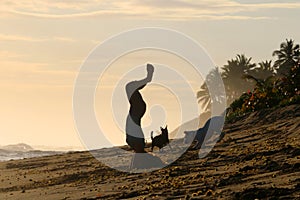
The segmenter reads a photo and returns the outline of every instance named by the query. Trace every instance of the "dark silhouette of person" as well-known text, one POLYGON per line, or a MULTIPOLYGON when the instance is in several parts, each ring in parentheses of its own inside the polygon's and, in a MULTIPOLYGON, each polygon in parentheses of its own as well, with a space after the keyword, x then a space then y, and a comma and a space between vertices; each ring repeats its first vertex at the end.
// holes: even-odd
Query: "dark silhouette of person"
POLYGON ((129 146, 136 152, 134 153, 146 153, 144 149, 145 147, 145 140, 143 132, 141 126, 141 120, 144 115, 146 111, 146 104, 139 90, 143 89, 147 84, 148 83, 152 81, 152 80, 154 69, 153 65, 149 64, 147 64, 147 74, 146 78, 143 79, 130 82, 126 85, 126 92, 130 105, 129 113, 126 120, 126 141, 129 146))

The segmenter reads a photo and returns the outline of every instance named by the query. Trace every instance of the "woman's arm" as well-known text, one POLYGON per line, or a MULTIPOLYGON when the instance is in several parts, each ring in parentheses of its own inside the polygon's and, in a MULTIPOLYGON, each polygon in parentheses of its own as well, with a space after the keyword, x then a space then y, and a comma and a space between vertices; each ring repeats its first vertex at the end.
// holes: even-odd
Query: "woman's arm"
POLYGON ((136 84, 140 86, 137 88, 144 86, 148 83, 152 81, 152 80, 154 69, 153 65, 149 64, 147 64, 147 77, 141 80, 135 81, 136 84))
POLYGON ((147 64, 147 77, 141 80, 134 81, 130 82, 126 85, 126 92, 129 100, 134 91, 139 90, 145 87, 147 83, 151 82, 152 80, 154 69, 153 65, 149 64, 147 64))

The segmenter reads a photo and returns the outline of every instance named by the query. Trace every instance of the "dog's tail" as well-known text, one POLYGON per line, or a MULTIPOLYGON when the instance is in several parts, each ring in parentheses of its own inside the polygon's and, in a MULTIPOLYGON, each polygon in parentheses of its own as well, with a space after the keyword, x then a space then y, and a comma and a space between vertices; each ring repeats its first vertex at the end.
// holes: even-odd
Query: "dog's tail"
POLYGON ((151 140, 153 140, 153 131, 151 131, 151 140))

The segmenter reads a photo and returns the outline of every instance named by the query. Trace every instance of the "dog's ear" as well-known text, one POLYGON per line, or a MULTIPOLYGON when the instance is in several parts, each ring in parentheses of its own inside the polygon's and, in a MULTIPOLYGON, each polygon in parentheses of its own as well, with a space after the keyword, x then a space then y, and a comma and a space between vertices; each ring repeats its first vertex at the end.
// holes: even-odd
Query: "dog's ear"
POLYGON ((167 129, 168 125, 166 125, 165 129, 167 129))
POLYGON ((162 129, 164 128, 160 127, 161 130, 164 130, 162 129))

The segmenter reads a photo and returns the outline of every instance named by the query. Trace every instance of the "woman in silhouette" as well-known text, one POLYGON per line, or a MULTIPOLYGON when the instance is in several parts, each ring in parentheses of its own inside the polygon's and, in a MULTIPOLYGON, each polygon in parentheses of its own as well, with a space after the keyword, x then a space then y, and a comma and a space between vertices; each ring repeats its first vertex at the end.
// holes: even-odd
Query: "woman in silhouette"
POLYGON ((142 96, 139 91, 140 90, 144 88, 147 84, 147 83, 151 82, 153 76, 154 68, 151 64, 147 64, 147 77, 141 80, 129 82, 126 86, 126 93, 130 104, 130 108, 129 113, 127 117, 126 124, 126 141, 129 146, 133 148, 133 150, 137 153, 146 153, 144 149, 145 147, 145 141, 143 132, 141 126, 141 119, 144 115, 146 111, 146 104, 142 97, 142 96))

